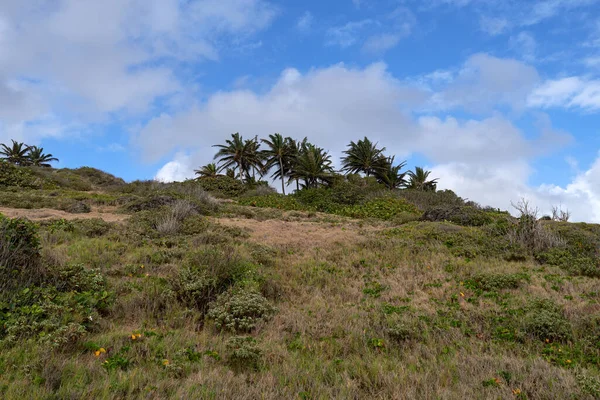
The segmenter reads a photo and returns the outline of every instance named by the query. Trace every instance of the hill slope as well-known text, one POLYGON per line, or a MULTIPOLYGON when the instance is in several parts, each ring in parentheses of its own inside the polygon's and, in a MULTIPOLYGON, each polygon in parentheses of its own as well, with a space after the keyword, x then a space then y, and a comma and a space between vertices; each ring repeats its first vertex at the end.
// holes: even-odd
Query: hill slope
POLYGON ((1 203, 22 204, 25 195, 43 200, 20 212, 35 213, 38 205, 58 205, 71 200, 87 204, 98 219, 79 219, 77 214, 34 222, 0 218, 0 398, 229 398, 233 399, 410 398, 594 399, 600 397, 600 286, 598 262, 600 226, 514 219, 506 214, 449 201, 449 194, 430 195, 449 203, 444 208, 419 194, 384 195, 350 204, 332 200, 325 191, 285 198, 271 194, 252 193, 230 200, 216 199, 194 183, 167 185, 98 180, 95 173, 84 178, 92 188, 84 191, 70 187, 3 190, 1 203), (104 221, 101 211, 121 216, 120 221, 104 221))

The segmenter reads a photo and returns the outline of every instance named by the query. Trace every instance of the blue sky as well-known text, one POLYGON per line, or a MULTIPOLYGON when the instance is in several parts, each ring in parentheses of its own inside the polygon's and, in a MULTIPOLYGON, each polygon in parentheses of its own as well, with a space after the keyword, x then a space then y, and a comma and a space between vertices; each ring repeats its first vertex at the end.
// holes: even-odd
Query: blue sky
POLYGON ((128 179, 180 180, 193 176, 193 169, 212 160, 213 146, 237 131, 247 137, 277 132, 300 138, 305 136, 338 156, 348 142, 368 135, 411 166, 424 165, 440 178, 440 186, 481 203, 507 209, 513 201, 525 196, 544 211, 559 203, 572 210, 575 220, 600 221, 600 1, 592 0, 328 0, 104 0, 3 0, 0 4, 0 143, 15 139, 43 146, 60 159, 59 167, 95 166, 128 179))

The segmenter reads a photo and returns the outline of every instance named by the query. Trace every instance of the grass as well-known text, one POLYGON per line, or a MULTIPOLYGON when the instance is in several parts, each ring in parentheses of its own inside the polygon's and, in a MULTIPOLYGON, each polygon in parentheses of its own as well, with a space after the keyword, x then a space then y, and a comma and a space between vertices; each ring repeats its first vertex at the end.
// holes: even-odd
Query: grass
MULTIPOLYGON (((30 287, 53 301, 44 303, 48 310, 36 317, 37 330, 45 323, 61 324, 56 317, 66 307, 75 311, 63 323, 77 322, 82 327, 76 338, 53 345, 36 335, 11 340, 0 328, 0 398, 219 398, 246 399, 397 398, 422 398, 591 399, 600 397, 600 281, 592 272, 567 266, 568 257, 597 261, 597 225, 550 223, 545 227, 565 239, 559 253, 534 253, 511 241, 505 216, 496 214, 473 227, 453 223, 379 218, 372 213, 389 213, 385 206, 357 215, 322 214, 314 210, 256 207, 233 204, 219 205, 199 192, 160 186, 157 190, 176 199, 170 203, 147 201, 157 194, 140 183, 133 194, 137 210, 125 222, 111 223, 99 220, 45 221, 37 224, 41 264, 54 281, 30 287), (102 284, 99 299, 88 289, 102 284), (175 220, 175 227, 164 228, 163 221, 175 220)), ((35 309, 20 287, 15 304, 0 304, 0 323, 15 324, 15 312, 28 324, 35 309)), ((124 193, 111 189, 99 193, 60 191, 59 200, 76 196, 117 199, 124 193)), ((45 197, 46 189, 30 193, 45 197)))

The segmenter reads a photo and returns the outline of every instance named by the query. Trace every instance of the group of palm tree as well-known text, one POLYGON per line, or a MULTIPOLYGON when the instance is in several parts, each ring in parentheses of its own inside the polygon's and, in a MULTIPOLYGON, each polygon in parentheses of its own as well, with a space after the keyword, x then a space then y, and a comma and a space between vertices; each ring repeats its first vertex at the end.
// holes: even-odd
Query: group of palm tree
POLYGON ((50 162, 60 161, 51 154, 45 154, 43 148, 35 146, 30 146, 23 143, 12 140, 12 145, 0 144, 0 159, 15 165, 24 166, 51 167, 50 162))
MULTIPOLYGON (((214 158, 218 163, 209 163, 194 172, 201 177, 215 177, 225 171, 228 176, 246 182, 256 182, 256 175, 260 178, 272 171, 271 178, 281 180, 282 193, 285 194, 286 185, 295 182, 297 188, 314 188, 332 183, 336 173, 332 164, 331 155, 323 149, 311 143, 305 137, 301 142, 289 137, 284 137, 278 133, 272 134, 266 139, 251 138, 246 140, 238 133, 234 133, 224 144, 214 145, 218 150, 214 158), (260 149, 261 145, 265 145, 264 149, 260 149)), ((342 164, 341 172, 349 174, 363 174, 367 177, 373 177, 380 183, 391 189, 407 188, 428 191, 436 191, 437 179, 429 179, 431 172, 417 166, 414 171, 401 172, 407 162, 395 163, 394 156, 389 157, 384 154, 386 148, 379 148, 366 137, 364 139, 350 143, 341 160, 342 164)))

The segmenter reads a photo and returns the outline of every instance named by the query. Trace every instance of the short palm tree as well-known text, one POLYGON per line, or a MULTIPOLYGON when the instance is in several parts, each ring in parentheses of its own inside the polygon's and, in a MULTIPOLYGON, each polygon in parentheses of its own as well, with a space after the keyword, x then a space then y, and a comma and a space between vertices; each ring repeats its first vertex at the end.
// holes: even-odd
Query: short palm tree
POLYGON ((2 159, 10 163, 22 166, 25 165, 29 165, 29 159, 27 154, 29 151, 29 146, 28 146, 21 142, 17 142, 14 140, 12 140, 12 147, 10 147, 5 144, 0 144, 0 156, 3 156, 2 159))
POLYGON ((307 142, 303 142, 302 147, 298 156, 295 161, 291 176, 294 179, 299 179, 304 181, 304 188, 316 188, 321 184, 330 182, 333 177, 334 171, 332 165, 331 156, 325 150, 307 142))
POLYGON ((288 141, 280 133, 277 133, 269 135, 269 139, 261 139, 262 143, 266 144, 268 148, 262 152, 265 157, 265 170, 267 171, 275 166, 276 169, 271 178, 277 178, 281 179, 282 192, 285 196, 285 184, 286 166, 289 165, 290 161, 293 156, 293 149, 288 141))
POLYGON ((381 161, 386 159, 383 154, 385 148, 377 149, 377 143, 373 143, 366 137, 363 139, 356 142, 350 142, 347 150, 343 152, 346 156, 342 158, 343 171, 353 174, 361 172, 366 174, 366 176, 375 175, 380 167, 384 165, 381 161))
POLYGON ((428 180, 428 179, 432 171, 426 171, 420 167, 416 167, 414 172, 410 171, 408 172, 409 180, 407 188, 425 191, 436 191, 437 187, 437 179, 428 180))
POLYGON ((405 172, 401 172, 402 168, 406 165, 405 161, 397 165, 394 165, 394 156, 386 159, 382 162, 381 167, 378 168, 376 175, 378 182, 384 185, 391 190, 397 189, 407 184, 405 177, 407 173, 405 172))
POLYGON ((29 159, 29 164, 33 166, 44 167, 48 168, 51 167, 50 162, 60 161, 51 154, 45 154, 43 148, 35 146, 30 146, 27 155, 28 161, 29 159))
POLYGON ((257 136, 253 139, 249 139, 244 142, 243 157, 242 167, 247 178, 251 177, 250 176, 250 172, 252 172, 252 177, 255 181, 257 170, 261 178, 264 173, 264 164, 263 162, 264 158, 263 153, 259 150, 260 144, 257 136))
POLYGON ((199 169, 194 171, 196 175, 199 175, 199 177, 214 177, 218 176, 218 168, 216 164, 217 163, 210 163, 203 166, 199 169))
POLYGON ((219 169, 222 170, 226 170, 233 167, 234 171, 237 168, 239 180, 242 180, 242 176, 243 170, 246 145, 242 137, 239 133, 231 134, 232 138, 227 140, 225 145, 213 145, 219 149, 214 158, 219 160, 222 164, 219 169))

